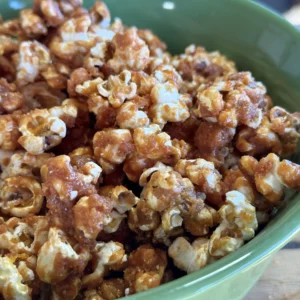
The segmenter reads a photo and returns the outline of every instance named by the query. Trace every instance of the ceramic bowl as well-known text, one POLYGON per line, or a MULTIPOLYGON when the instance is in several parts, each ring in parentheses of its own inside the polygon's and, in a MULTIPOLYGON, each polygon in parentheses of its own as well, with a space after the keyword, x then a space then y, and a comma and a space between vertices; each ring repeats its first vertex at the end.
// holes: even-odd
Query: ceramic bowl
MULTIPOLYGON (((251 70, 257 80, 261 80, 266 86, 275 103, 293 111, 300 110, 300 33, 291 25, 275 13, 253 2, 244 0, 175 0, 171 1, 151 0, 105 0, 114 17, 120 17, 126 25, 133 25, 143 28, 150 28, 167 43, 170 51, 175 54, 183 52, 184 48, 192 43, 205 46, 209 50, 218 50, 236 62, 240 70, 251 70)), ((287 195, 288 199, 270 223, 251 241, 237 251, 197 272, 188 275, 154 289, 130 297, 127 299, 168 299, 177 300, 190 299, 229 300, 242 299, 256 282, 263 272, 275 253, 287 243, 300 229, 300 193, 291 192, 287 195)), ((0 6, 1 15, 6 19, 14 17, 18 14, 17 10, 32 5, 30 0, 11 0, 1 1, 0 6)), ((291 160, 300 163, 300 150, 291 160)), ((93 2, 86 0, 83 4, 88 8, 93 2)))

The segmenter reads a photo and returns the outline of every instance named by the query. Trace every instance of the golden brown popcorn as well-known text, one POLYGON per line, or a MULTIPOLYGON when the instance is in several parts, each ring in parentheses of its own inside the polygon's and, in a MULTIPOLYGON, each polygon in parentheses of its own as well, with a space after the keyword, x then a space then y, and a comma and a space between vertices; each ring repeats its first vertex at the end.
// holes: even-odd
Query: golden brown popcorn
POLYGON ((111 241, 107 243, 102 242, 98 242, 95 247, 91 252, 92 256, 94 271, 91 273, 84 276, 82 280, 84 287, 90 288, 94 288, 98 286, 102 281, 104 276, 111 270, 120 270, 124 269, 124 265, 128 259, 123 246, 121 243, 111 241))
POLYGON ((219 218, 216 210, 211 207, 207 205, 201 209, 202 208, 200 208, 193 210, 191 210, 191 215, 188 215, 184 216, 183 222, 184 224, 184 228, 193 235, 196 236, 203 236, 207 235, 210 231, 210 229, 214 227, 218 224, 219 220, 219 218))
POLYGON ((46 26, 42 18, 36 14, 34 13, 32 9, 22 9, 20 13, 20 24, 26 35, 30 38, 37 38, 43 35, 46 35, 48 31, 46 26))
MULTIPOLYGON (((73 217, 72 208, 76 199, 80 197, 96 194, 95 186, 92 184, 94 176, 93 173, 88 174, 84 174, 78 171, 77 168, 72 166, 70 162, 71 158, 65 155, 50 158, 41 169, 41 173, 43 181, 43 194, 47 199, 48 215, 52 223, 59 227, 64 229, 66 233, 73 232, 73 217)), ((98 176, 99 172, 95 175, 98 176)))
POLYGON ((182 77, 184 81, 184 91, 190 93, 194 95, 198 86, 202 83, 206 83, 214 80, 220 77, 226 76, 236 72, 235 64, 222 55, 218 51, 209 53, 202 47, 196 47, 195 45, 191 45, 185 49, 185 53, 178 56, 176 56, 172 59, 172 63, 182 77))
POLYGON ((170 135, 172 139, 184 140, 184 141, 193 145, 195 134, 199 126, 201 121, 192 114, 191 114, 189 118, 186 120, 182 122, 167 123, 164 127, 163 130, 170 135))
POLYGON ((84 55, 88 52, 90 48, 94 46, 95 42, 95 38, 88 34, 88 30, 91 24, 91 20, 88 14, 83 14, 69 19, 60 27, 59 32, 60 34, 52 39, 49 47, 52 53, 60 59, 70 62, 76 60, 76 56, 84 55))
POLYGON ((113 171, 115 166, 122 163, 126 158, 134 149, 133 143, 130 131, 126 129, 114 129, 110 128, 105 130, 97 132, 93 139, 93 147, 95 156, 97 160, 103 169, 105 173, 109 173, 113 171))
POLYGON ((16 68, 14 64, 11 59, 12 58, 7 58, 4 56, 0 56, 0 76, 4 78, 11 82, 15 80, 16 76, 16 68))
POLYGON ((17 268, 13 263, 8 257, 0 257, 0 291, 4 298, 5 299, 18 299, 31 300, 31 290, 28 285, 24 284, 24 279, 17 268))
POLYGON ((2 78, 0 80, 0 114, 11 113, 24 107, 24 101, 23 97, 21 93, 17 91, 16 85, 12 83, 8 83, 6 79, 2 78))
POLYGON ((194 139, 194 143, 197 148, 197 155, 205 159, 213 162, 217 165, 223 163, 225 158, 229 153, 232 141, 235 134, 235 129, 231 128, 223 127, 216 123, 205 122, 201 122, 195 134, 194 139))
POLYGON ((21 146, 25 148, 29 152, 35 155, 40 154, 47 150, 52 148, 60 143, 62 139, 66 136, 66 124, 62 120, 55 116, 51 116, 50 112, 46 109, 41 110, 37 109, 27 114, 22 116, 19 122, 19 129, 22 135, 18 140, 21 146))
POLYGON ((51 63, 50 53, 48 48, 42 44, 36 41, 25 41, 20 44, 19 53, 19 57, 17 67, 17 82, 19 86, 23 86, 33 82, 38 78, 40 74, 45 68, 45 67, 51 63))
POLYGON ((104 99, 100 96, 94 96, 88 99, 88 107, 89 111, 94 113, 96 116, 96 123, 95 127, 100 130, 106 128, 113 127, 116 121, 116 117, 117 113, 116 109, 112 107, 108 101, 104 99))
POLYGON ((87 289, 84 293, 84 298, 82 299, 87 300, 104 300, 104 298, 102 298, 99 294, 97 290, 93 289, 87 289))
POLYGON ((32 177, 24 176, 13 176, 5 179, 2 185, 0 193, 0 208, 3 214, 18 217, 24 217, 30 214, 37 214, 40 210, 42 206, 43 202, 43 198, 41 186, 39 182, 32 177))
POLYGON ((79 199, 73 208, 74 218, 74 225, 79 234, 83 234, 84 238, 89 239, 96 239, 99 233, 102 229, 107 223, 108 216, 112 210, 113 206, 110 199, 106 197, 95 194, 96 195, 85 196, 79 199))
POLYGON ((80 274, 83 270, 88 261, 90 256, 84 253, 77 253, 69 242, 67 237, 63 231, 53 227, 49 231, 49 236, 47 241, 41 248, 38 255, 36 271, 40 279, 45 282, 49 283, 53 283, 60 282, 67 278, 71 274, 80 274))
POLYGON ((144 170, 149 168, 155 165, 156 161, 146 158, 142 156, 135 152, 134 153, 129 155, 125 160, 123 170, 128 178, 130 180, 137 183, 138 182, 140 177, 144 170))
POLYGON ((258 226, 255 207, 250 204, 250 203, 243 194, 237 191, 232 191, 227 193, 226 194, 226 202, 220 209, 218 212, 222 220, 220 224, 216 229, 210 238, 209 247, 209 254, 215 257, 222 257, 234 251, 242 246, 244 242, 253 238, 258 226))
POLYGON ((129 212, 128 218, 128 222, 129 228, 133 231, 138 232, 138 230, 145 231, 150 231, 154 230, 159 226, 160 222, 160 217, 158 213, 154 210, 150 208, 146 201, 142 200, 137 203, 136 207, 133 207, 129 212))
POLYGON ((187 211, 192 204, 196 201, 196 195, 194 187, 191 181, 186 178, 182 178, 180 174, 169 167, 167 167, 162 164, 156 164, 154 167, 144 171, 140 179, 140 185, 144 186, 143 190, 141 194, 141 199, 145 200, 151 209, 156 211, 161 212, 173 206, 182 206, 183 211, 187 211), (149 177, 149 180, 146 179, 149 177))
MULTIPOLYGON (((86 196, 94 193, 95 190, 92 184, 94 177, 92 172, 89 174, 84 174, 78 171, 76 167, 75 168, 70 164, 71 160, 69 156, 64 155, 60 155, 53 158, 48 159, 45 165, 43 165, 41 169, 41 173, 43 181, 43 191, 48 201, 54 198, 59 197, 60 200, 64 201, 69 200, 73 200, 78 197, 86 196)), ((96 178, 99 173, 96 174, 96 178)))
POLYGON ((113 58, 108 61, 108 66, 113 69, 114 72, 119 73, 120 71, 128 69, 137 71, 142 70, 145 68, 149 60, 149 49, 145 42, 138 36, 136 28, 131 28, 122 33, 117 33, 112 40, 115 50, 113 58))
POLYGON ((113 300, 125 296, 125 290, 127 286, 126 282, 121 278, 111 278, 113 279, 108 279, 103 281, 100 286, 99 290, 99 294, 105 299, 109 300, 113 300))
POLYGON ((80 291, 81 287, 81 279, 78 277, 73 277, 71 276, 65 280, 52 285, 52 298, 55 299, 62 299, 64 298, 72 300, 76 298, 78 295, 80 291))
POLYGON ((145 96, 151 93, 152 88, 158 83, 158 80, 153 76, 148 75, 146 72, 142 71, 131 71, 131 80, 136 84, 137 88, 137 94, 141 96, 145 96))
POLYGON ((66 89, 67 85, 67 78, 64 74, 60 74, 60 72, 58 72, 58 64, 57 66, 56 64, 57 63, 46 66, 45 68, 41 73, 41 75, 47 83, 51 88, 60 90, 65 89, 66 89))
POLYGON ((0 55, 5 55, 14 53, 18 51, 19 43, 18 41, 9 36, 2 34, 0 34, 0 55))
POLYGON ((110 13, 105 3, 101 1, 95 1, 94 5, 89 9, 89 14, 91 18, 92 24, 98 25, 99 26, 103 28, 107 28, 110 24, 110 22, 111 18, 110 13))
POLYGON ((146 113, 139 109, 138 105, 133 102, 129 101, 122 105, 118 111, 116 119, 117 123, 121 129, 135 129, 141 127, 146 127, 148 126, 150 122, 148 117, 146 113))
POLYGON ((0 226, 1 230, 0 239, 0 249, 4 249, 8 251, 13 254, 19 254, 27 257, 27 256, 31 254, 32 250, 31 246, 32 238, 31 229, 25 222, 18 218, 13 217, 4 222, 3 218, 0 218, 0 226))
POLYGON ((207 201, 213 205, 219 206, 223 201, 223 188, 222 177, 218 170, 217 170, 212 162, 207 161, 203 159, 198 159, 194 160, 179 160, 174 169, 183 176, 185 176, 190 179, 192 183, 198 187, 199 191, 205 193, 207 201))
POLYGON ((123 104, 126 99, 128 100, 133 98, 136 94, 137 87, 135 83, 131 82, 131 72, 125 70, 116 76, 112 75, 108 78, 108 80, 103 82, 98 85, 98 90, 100 95, 108 100, 111 105, 115 108, 119 108, 123 104))
POLYGON ((193 243, 189 243, 186 239, 182 237, 178 237, 171 245, 168 250, 168 255, 173 259, 174 263, 179 269, 183 270, 188 273, 191 273, 197 271, 202 268, 206 266, 209 262, 210 258, 209 249, 209 239, 204 238, 200 238, 196 239, 193 243))
POLYGON ((0 148, 3 150, 13 151, 20 147, 18 143, 18 140, 21 134, 20 135, 18 124, 18 120, 17 116, 13 115, 3 115, 5 116, 0 116, 0 148))
POLYGON ((38 14, 47 21, 48 25, 52 27, 56 27, 60 25, 64 20, 65 17, 69 16, 78 8, 82 5, 82 1, 80 0, 73 0, 69 1, 61 0, 35 0, 33 6, 33 11, 38 14))
POLYGON ((184 95, 180 95, 176 87, 173 83, 167 82, 163 84, 157 84, 152 88, 151 93, 151 98, 152 104, 150 110, 150 114, 153 120, 153 122, 162 125, 162 126, 168 122, 177 122, 184 121, 190 116, 188 108, 184 100, 183 99, 184 95))
POLYGON ((151 57, 152 56, 155 56, 160 57, 165 52, 167 48, 166 44, 159 39, 152 31, 148 30, 137 29, 139 30, 137 32, 139 37, 145 41, 149 48, 151 57))
POLYGON ((155 124, 150 124, 149 127, 139 128, 135 129, 133 135, 133 139, 135 147, 136 147, 137 153, 143 157, 153 160, 157 160, 166 163, 173 163, 177 161, 181 156, 181 150, 174 146, 170 137, 167 133, 161 131, 159 125, 155 124))
POLYGON ((45 153, 38 155, 33 155, 27 152, 20 151, 14 154, 10 158, 9 163, 4 167, 2 167, 2 171, 1 178, 3 179, 14 176, 21 176, 40 177, 40 169, 46 162, 50 158, 54 156, 52 153, 45 153))
POLYGON ((149 245, 142 245, 136 250, 131 253, 128 260, 128 266, 124 272, 124 278, 126 282, 129 286, 129 294, 144 291, 155 287, 160 285, 167 263, 167 259, 166 255, 164 251, 153 247, 149 245))
POLYGON ((50 108, 54 106, 59 106, 66 97, 64 93, 56 89, 52 88, 45 82, 40 81, 26 85, 26 86, 22 87, 21 92, 24 98, 24 101, 29 110, 40 108, 50 108))
POLYGON ((273 204, 277 204, 282 198, 284 193, 284 188, 285 186, 290 188, 299 189, 300 185, 300 169, 299 165, 287 160, 280 161, 279 157, 273 153, 271 153, 260 160, 255 168, 254 175, 256 188, 265 198, 273 204))
POLYGON ((67 87, 68 93, 70 97, 75 97, 77 96, 76 87, 82 85, 87 81, 91 79, 89 74, 86 69, 82 68, 77 68, 79 69, 75 69, 71 74, 69 80, 68 78, 67 87))

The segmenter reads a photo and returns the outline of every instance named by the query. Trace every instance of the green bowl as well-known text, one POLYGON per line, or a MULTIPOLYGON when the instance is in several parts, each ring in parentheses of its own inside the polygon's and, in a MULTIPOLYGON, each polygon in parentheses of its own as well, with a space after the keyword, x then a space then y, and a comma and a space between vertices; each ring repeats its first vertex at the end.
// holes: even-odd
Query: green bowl
MULTIPOLYGON (((133 25, 143 28, 150 28, 167 43, 171 52, 176 53, 183 52, 184 48, 192 43, 205 46, 209 50, 219 50, 237 63, 240 70, 248 70, 252 71, 256 79, 263 81, 266 85, 275 103, 280 105, 291 111, 300 110, 300 33, 289 23, 273 12, 255 3, 245 0, 175 0, 171 1, 151 0, 105 0, 109 7, 114 17, 120 17, 126 25, 133 25)), ((211 299, 234 300, 243 298, 262 274, 275 253, 287 243, 300 230, 300 194, 291 192, 287 195, 288 201, 279 210, 274 218, 253 240, 237 251, 199 271, 176 280, 149 291, 130 296, 129 299, 211 299)), ((17 10, 30 5, 30 0, 1 1, 0 7, 2 16, 6 19, 14 17, 18 14, 17 10)), ((300 152, 292 159, 299 164, 300 160, 300 152)), ((93 1, 84 1, 88 8, 93 1)))

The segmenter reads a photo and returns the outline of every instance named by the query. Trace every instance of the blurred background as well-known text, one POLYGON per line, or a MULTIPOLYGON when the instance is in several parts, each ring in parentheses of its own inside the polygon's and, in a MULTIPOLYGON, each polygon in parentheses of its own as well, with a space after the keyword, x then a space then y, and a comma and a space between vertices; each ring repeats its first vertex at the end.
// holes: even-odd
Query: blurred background
POLYGON ((293 5, 298 4, 300 4, 300 0, 259 0, 257 1, 263 3, 276 10, 283 13, 284 12, 290 9, 293 5))

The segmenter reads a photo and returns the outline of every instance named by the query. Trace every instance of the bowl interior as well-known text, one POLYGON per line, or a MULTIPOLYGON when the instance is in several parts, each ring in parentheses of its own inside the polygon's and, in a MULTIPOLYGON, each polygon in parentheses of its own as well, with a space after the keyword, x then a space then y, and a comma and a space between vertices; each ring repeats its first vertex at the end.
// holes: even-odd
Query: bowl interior
MULTIPOLYGON (((105 0, 113 17, 120 17, 125 25, 134 25, 138 27, 151 29, 167 43, 169 50, 173 53, 182 53, 185 47, 192 43, 205 46, 209 50, 218 50, 237 63, 239 70, 250 70, 256 79, 262 81, 267 87, 273 101, 291 111, 300 110, 300 33, 289 24, 274 13, 250 1, 232 0, 190 0, 186 1, 176 0, 171 1, 149 0, 105 0)), ((181 299, 185 295, 199 292, 199 285, 203 288, 222 278, 260 260, 266 255, 277 250, 285 244, 299 228, 300 194, 291 191, 287 196, 289 198, 288 205, 283 205, 274 219, 253 240, 236 252, 194 274, 189 275, 133 298, 137 299, 151 294, 151 299, 157 295, 181 299), (180 292, 177 287, 181 287, 180 292)), ((17 15, 17 9, 30 6, 31 0, 20 0, 18 1, 5 1, 0 4, 2 17, 8 19, 17 15)), ((300 150, 291 160, 300 163, 300 150)), ((84 1, 85 7, 90 7, 93 1, 88 0, 84 1)))

